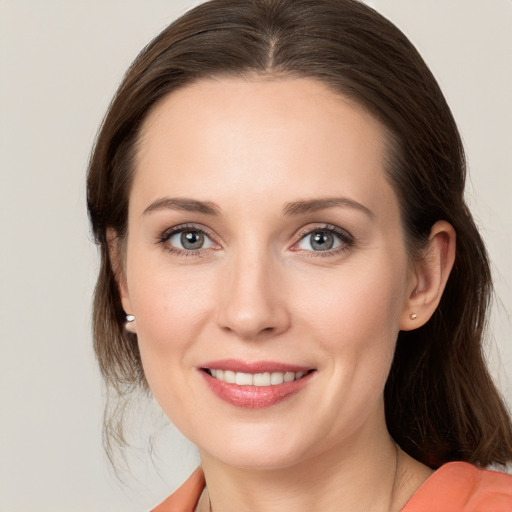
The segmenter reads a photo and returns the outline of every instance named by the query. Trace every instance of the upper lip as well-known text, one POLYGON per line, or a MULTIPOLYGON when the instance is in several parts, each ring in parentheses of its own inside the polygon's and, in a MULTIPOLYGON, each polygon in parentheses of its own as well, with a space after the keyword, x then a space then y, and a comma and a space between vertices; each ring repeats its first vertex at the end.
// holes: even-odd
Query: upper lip
POLYGON ((289 372, 306 372, 313 369, 311 367, 286 363, 273 361, 256 361, 250 362, 231 359, 209 361, 200 366, 201 369, 210 369, 229 370, 235 372, 251 373, 280 372, 284 373, 289 372))

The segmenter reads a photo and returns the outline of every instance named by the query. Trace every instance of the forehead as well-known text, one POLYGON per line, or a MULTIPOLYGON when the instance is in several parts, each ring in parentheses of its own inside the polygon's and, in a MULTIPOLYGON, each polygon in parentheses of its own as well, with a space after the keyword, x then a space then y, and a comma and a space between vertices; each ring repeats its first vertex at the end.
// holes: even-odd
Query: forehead
POLYGON ((264 79, 219 78, 198 81, 171 93, 154 108, 144 123, 137 156, 134 189, 138 197, 144 196, 146 201, 155 198, 151 196, 168 194, 189 197, 193 193, 200 199, 218 201, 233 199, 233 193, 249 202, 272 198, 283 201, 318 196, 346 195, 375 206, 395 197, 385 176, 386 134, 380 123, 361 107, 343 96, 334 93, 325 85, 313 79, 264 79), (382 188, 391 196, 386 198, 382 188))

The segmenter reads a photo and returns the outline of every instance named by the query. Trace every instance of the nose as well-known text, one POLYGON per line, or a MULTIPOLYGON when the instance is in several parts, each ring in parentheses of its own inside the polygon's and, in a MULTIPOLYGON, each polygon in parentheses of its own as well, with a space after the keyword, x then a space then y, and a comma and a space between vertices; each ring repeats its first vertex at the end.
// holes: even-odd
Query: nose
POLYGON ((266 338, 278 335, 286 331, 290 325, 290 316, 287 301, 286 292, 283 288, 281 276, 283 270, 278 261, 272 261, 271 255, 253 252, 240 254, 226 266, 221 285, 221 291, 217 308, 217 321, 220 328, 230 332, 245 340, 253 340, 266 338))

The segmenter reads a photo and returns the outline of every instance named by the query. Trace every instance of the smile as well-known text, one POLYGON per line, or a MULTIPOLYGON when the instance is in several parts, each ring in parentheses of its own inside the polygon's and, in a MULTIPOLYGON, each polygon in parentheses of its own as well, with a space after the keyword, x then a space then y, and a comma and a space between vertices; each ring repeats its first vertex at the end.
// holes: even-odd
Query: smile
POLYGON ((206 364, 200 368, 202 376, 211 392, 223 401, 238 407, 250 409, 259 409, 272 406, 294 395, 306 387, 316 373, 316 369, 286 364, 267 362, 259 362, 249 363, 232 360, 225 360, 206 364))
POLYGON ((295 381, 302 378, 307 373, 303 371, 295 372, 273 372, 255 373, 235 372, 231 370, 209 369, 206 371, 209 372, 211 376, 221 381, 231 384, 235 384, 241 386, 256 386, 260 387, 267 386, 273 386, 295 381))

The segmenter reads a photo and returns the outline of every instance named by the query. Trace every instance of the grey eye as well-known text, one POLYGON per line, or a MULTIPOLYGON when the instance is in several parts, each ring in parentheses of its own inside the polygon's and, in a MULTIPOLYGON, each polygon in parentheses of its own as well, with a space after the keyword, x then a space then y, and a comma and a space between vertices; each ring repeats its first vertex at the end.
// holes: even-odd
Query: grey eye
POLYGON ((334 237, 331 233, 321 232, 317 232, 311 235, 311 245, 313 249, 321 251, 323 250, 327 250, 331 249, 334 245, 334 237))
POLYGON ((322 251, 327 251, 339 247, 342 242, 339 236, 328 230, 315 230, 305 236, 304 236, 299 243, 299 248, 307 250, 312 250, 317 252, 322 251))
POLYGON ((201 248, 204 242, 204 237, 201 233, 195 232, 184 232, 181 234, 180 241, 184 248, 192 250, 201 248))
POLYGON ((169 243, 173 246, 179 249, 189 251, 208 248, 212 246, 212 242, 203 232, 196 230, 190 230, 190 229, 175 233, 175 234, 169 238, 169 243))

